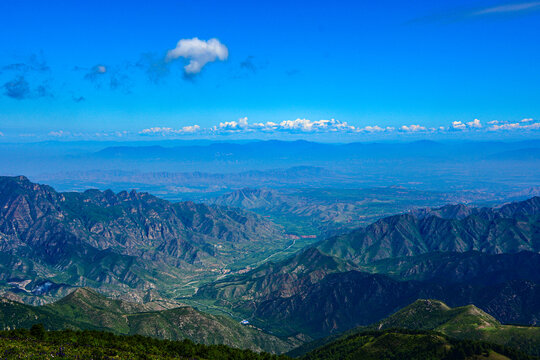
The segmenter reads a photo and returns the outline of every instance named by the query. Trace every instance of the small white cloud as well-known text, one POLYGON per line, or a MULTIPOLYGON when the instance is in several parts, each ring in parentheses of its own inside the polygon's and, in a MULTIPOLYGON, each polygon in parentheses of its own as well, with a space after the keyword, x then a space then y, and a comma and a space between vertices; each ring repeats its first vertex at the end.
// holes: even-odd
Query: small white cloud
POLYGON ((375 126, 366 126, 362 128, 357 128, 357 132, 377 133, 378 132, 390 132, 395 130, 395 128, 393 127, 382 127, 378 125, 373 125, 375 126))
POLYGON ((482 128, 482 125, 480 121, 481 120, 475 119, 473 121, 469 122, 467 122, 467 126, 471 128, 482 128))
POLYGON ((248 125, 248 118, 246 117, 242 117, 244 118, 240 118, 238 121, 240 127, 247 127, 248 125))
POLYGON ((63 137, 68 136, 71 134, 68 132, 66 132, 62 130, 57 130, 59 131, 51 131, 47 134, 50 136, 57 137, 63 137))
POLYGON ((348 131, 355 130, 354 126, 350 126, 347 122, 342 122, 338 120, 334 119, 326 120, 320 120, 314 121, 307 119, 301 119, 299 118, 295 120, 286 120, 279 123, 277 129, 283 131, 294 131, 307 132, 325 132, 348 131))
POLYGON ((4 133, 0 131, 0 137, 3 137, 4 135, 4 133))
POLYGON ((141 130, 138 134, 147 135, 162 135, 185 134, 194 133, 201 130, 201 127, 198 125, 192 125, 188 126, 185 126, 181 128, 177 129, 172 128, 168 127, 154 127, 141 130))
POLYGON ((237 120, 239 121, 222 122, 218 125, 220 130, 231 131, 238 131, 246 129, 248 129, 249 126, 247 117, 244 117, 237 120))
POLYGON ((536 9, 540 8, 540 1, 536 1, 532 2, 525 2, 521 3, 509 4, 502 5, 485 8, 472 13, 472 15, 480 15, 495 14, 510 13, 536 9))
POLYGON ((416 132, 425 131, 427 130, 426 127, 420 125, 416 125, 412 124, 414 125, 404 125, 400 127, 400 130, 404 132, 416 132))
POLYGON ((486 123, 490 124, 488 125, 492 125, 499 124, 499 121, 497 120, 493 120, 486 123))
POLYGON ((490 129, 491 130, 497 131, 500 130, 512 130, 521 128, 520 123, 506 123, 508 124, 495 125, 491 126, 490 129))
MULTIPOLYGON (((123 137, 129 135, 129 132, 124 130, 125 131, 116 131, 114 132, 115 136, 119 137, 123 137)), ((74 135, 77 136, 79 135, 74 135)))
POLYGON ((367 126, 362 129, 366 131, 369 132, 381 132, 385 130, 385 129, 377 125, 373 126, 367 126))
POLYGON ((453 121, 452 123, 452 127, 453 129, 462 130, 466 129, 466 124, 465 124, 460 121, 453 121))
POLYGON ((284 120, 278 123, 273 122, 257 123, 249 124, 247 116, 236 121, 223 122, 211 129, 214 131, 225 131, 232 132, 241 131, 245 132, 256 131, 270 132, 274 131, 289 132, 327 132, 350 131, 354 131, 355 127, 335 119, 314 121, 307 119, 284 120))
POLYGON ((491 131, 512 130, 536 130, 540 129, 540 122, 537 121, 531 118, 527 118, 514 123, 506 122, 493 122, 492 125, 487 129, 491 131))
POLYGON ((535 123, 523 126, 522 127, 526 129, 532 130, 536 130, 540 129, 540 122, 536 122, 538 123, 535 123))
POLYGON ((184 68, 185 73, 189 75, 198 74, 207 63, 218 60, 225 61, 228 57, 228 50, 226 46, 221 43, 218 39, 214 38, 207 41, 201 40, 196 37, 191 39, 182 39, 177 43, 176 48, 168 51, 165 60, 170 61, 175 60, 181 57, 190 61, 184 68))
POLYGON ((190 125, 192 126, 188 126, 182 127, 182 131, 185 133, 194 133, 200 131, 200 129, 201 129, 199 125, 190 125))

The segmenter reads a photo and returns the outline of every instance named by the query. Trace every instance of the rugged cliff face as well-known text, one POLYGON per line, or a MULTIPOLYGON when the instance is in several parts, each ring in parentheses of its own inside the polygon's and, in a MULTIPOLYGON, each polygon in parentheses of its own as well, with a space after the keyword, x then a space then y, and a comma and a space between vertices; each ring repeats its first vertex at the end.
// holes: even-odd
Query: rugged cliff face
POLYGON ((187 202, 171 203, 148 194, 134 191, 115 194, 111 191, 88 190, 83 193, 58 193, 48 186, 31 183, 26 177, 1 177, 0 182, 0 255, 5 258, 3 271, 0 275, 5 280, 43 277, 47 278, 55 275, 55 271, 68 272, 71 276, 62 276, 62 281, 78 285, 98 283, 120 283, 130 287, 150 288, 159 276, 173 281, 183 273, 203 268, 207 271, 215 271, 248 258, 252 249, 261 248, 270 253, 288 243, 279 227, 259 216, 242 210, 187 202), (143 274, 142 269, 150 271, 143 274))

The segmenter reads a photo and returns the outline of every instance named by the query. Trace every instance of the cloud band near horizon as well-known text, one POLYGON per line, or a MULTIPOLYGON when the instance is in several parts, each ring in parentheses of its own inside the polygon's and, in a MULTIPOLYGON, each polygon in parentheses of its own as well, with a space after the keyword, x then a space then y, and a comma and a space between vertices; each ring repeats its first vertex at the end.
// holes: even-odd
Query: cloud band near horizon
POLYGON ((188 134, 227 134, 258 133, 302 133, 306 134, 321 133, 348 133, 352 134, 389 133, 436 133, 472 131, 481 132, 488 132, 510 130, 540 130, 540 121, 530 118, 526 118, 516 122, 501 121, 495 120, 489 121, 484 125, 478 118, 468 122, 454 121, 449 126, 429 127, 418 124, 409 124, 398 126, 391 126, 371 125, 360 127, 351 125, 347 122, 343 122, 335 119, 314 121, 304 118, 299 118, 295 120, 286 120, 279 122, 249 123, 247 116, 236 121, 222 122, 218 125, 206 128, 196 125, 186 126, 176 129, 168 127, 154 127, 141 130, 139 135, 163 135, 161 136, 188 134))

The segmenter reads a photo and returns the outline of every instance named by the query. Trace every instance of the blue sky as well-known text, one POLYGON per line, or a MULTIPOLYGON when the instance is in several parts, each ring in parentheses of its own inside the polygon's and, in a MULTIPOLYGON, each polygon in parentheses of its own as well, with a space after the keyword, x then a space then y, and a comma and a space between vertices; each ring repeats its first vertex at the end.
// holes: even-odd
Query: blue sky
POLYGON ((540 1, 503 2, 499 1, 380 1, 374 2, 328 1, 124 1, 24 1, 9 0, 0 2, 0 87, 0 133, 4 139, 86 138, 211 137, 337 137, 358 138, 397 137, 412 133, 432 137, 459 136, 538 137, 540 113, 540 1))

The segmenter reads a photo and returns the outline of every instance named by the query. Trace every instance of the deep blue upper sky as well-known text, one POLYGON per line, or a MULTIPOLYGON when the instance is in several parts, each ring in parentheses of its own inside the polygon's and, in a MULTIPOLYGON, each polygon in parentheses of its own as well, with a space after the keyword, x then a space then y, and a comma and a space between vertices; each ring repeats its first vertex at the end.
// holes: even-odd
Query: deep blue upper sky
POLYGON ((314 133, 346 134, 350 137, 407 133, 444 134, 462 132, 537 137, 540 117, 540 1, 501 2, 495 1, 262 1, 29 1, 8 0, 0 2, 0 131, 6 139, 109 136, 143 137, 149 134, 172 137, 192 136, 209 137, 224 134, 279 137, 292 133, 299 137, 314 133), (213 38, 227 52, 198 53, 196 47, 213 38), (176 56, 166 58, 167 51, 175 48, 179 40, 196 38, 202 41, 180 46, 176 56), (183 67, 193 59, 204 62, 198 71, 186 71, 183 67), (340 122, 312 123, 322 119, 336 119, 340 122), (308 120, 279 124, 296 118, 308 120), (472 122, 479 118, 481 128, 472 122), (248 117, 248 123, 238 119, 248 117))

